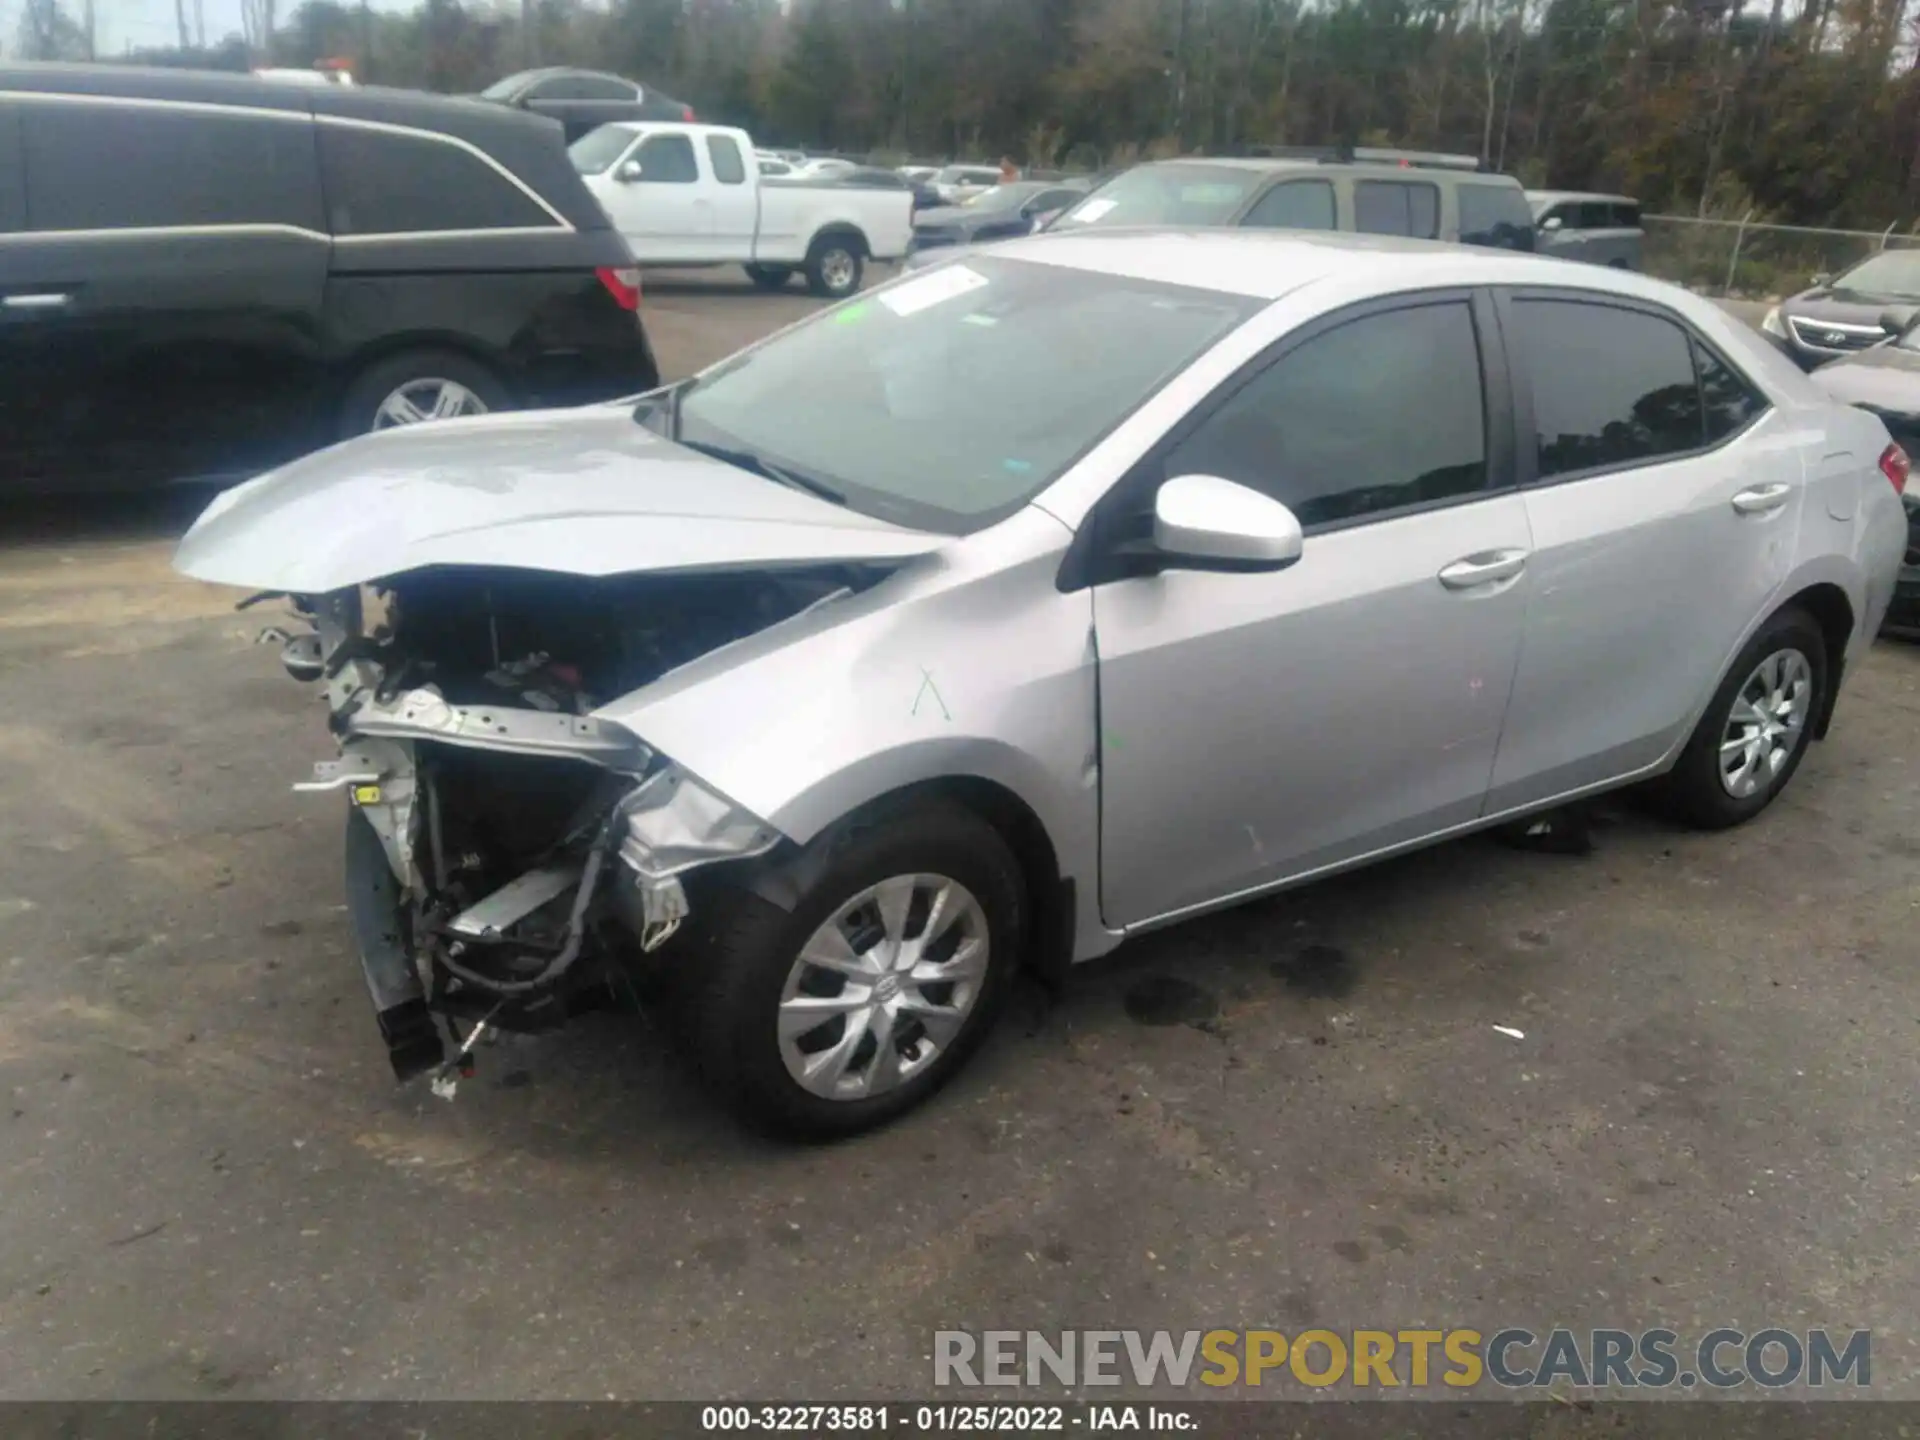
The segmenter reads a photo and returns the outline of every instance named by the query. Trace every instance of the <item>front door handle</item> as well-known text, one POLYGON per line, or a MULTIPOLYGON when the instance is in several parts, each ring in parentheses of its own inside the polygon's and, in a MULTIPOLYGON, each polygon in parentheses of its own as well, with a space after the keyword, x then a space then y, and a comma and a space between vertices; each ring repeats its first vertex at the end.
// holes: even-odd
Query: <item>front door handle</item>
POLYGON ((0 296, 0 307, 12 311, 51 311, 61 309, 71 303, 73 296, 67 292, 24 292, 0 296))
POLYGON ((1770 513, 1783 507, 1789 499, 1792 488, 1789 484, 1776 482, 1743 490, 1733 497, 1731 503, 1736 512, 1743 515, 1770 513))
POLYGON ((1441 584, 1450 590, 1464 590, 1509 580, 1520 574, 1524 568, 1528 557, 1528 551, 1516 549, 1504 549, 1477 553, 1463 558, 1443 568, 1437 575, 1441 584))

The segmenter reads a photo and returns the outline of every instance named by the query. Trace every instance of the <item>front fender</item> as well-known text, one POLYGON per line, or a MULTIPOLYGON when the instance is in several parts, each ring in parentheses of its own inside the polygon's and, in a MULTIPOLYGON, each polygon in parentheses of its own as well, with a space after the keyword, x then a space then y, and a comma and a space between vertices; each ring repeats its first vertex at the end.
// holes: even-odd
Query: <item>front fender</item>
POLYGON ((880 796, 908 785, 955 777, 975 777, 997 783, 1022 800, 1045 826, 1063 875, 1094 894, 1098 801, 1095 736, 1096 675, 1090 596, 1059 593, 1053 581, 1070 534, 1052 517, 1032 507, 909 565, 869 591, 824 603, 771 629, 703 657, 596 713, 621 725, 795 842, 806 843, 839 818, 880 796))

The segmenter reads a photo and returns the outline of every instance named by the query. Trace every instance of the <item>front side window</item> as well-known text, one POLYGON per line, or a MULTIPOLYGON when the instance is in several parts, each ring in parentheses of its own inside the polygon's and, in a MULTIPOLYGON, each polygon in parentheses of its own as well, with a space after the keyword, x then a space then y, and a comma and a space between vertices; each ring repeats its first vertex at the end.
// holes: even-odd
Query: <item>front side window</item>
POLYGON ((1262 172, 1251 168, 1172 163, 1141 166, 1120 174, 1094 190, 1060 218, 1058 228, 1070 229, 1088 226, 1165 225, 1226 225, 1264 180, 1262 172))
POLYGON ((1259 199, 1241 223, 1247 227, 1331 230, 1336 228, 1334 190, 1329 181, 1289 181, 1275 186, 1259 199))
POLYGON ((127 228, 283 224, 318 231, 324 228, 311 122, 304 117, 285 120, 158 107, 27 103, 19 110, 28 224, 35 231, 111 230, 127 228))
POLYGON ((1168 454, 1164 475, 1213 474, 1256 488, 1290 506, 1303 526, 1329 525, 1483 491, 1488 483, 1486 424, 1478 343, 1470 308, 1463 302, 1446 302, 1378 313, 1346 322, 1283 355, 1237 391, 1168 454))
POLYGON ((1363 180, 1355 183, 1356 228, 1359 232, 1430 239, 1438 237, 1438 191, 1432 184, 1363 180))
MULTIPOLYGON (((1262 307, 1261 300, 1121 276, 981 255, 921 273, 819 315, 700 376, 680 395, 672 419, 682 442, 752 455, 839 492, 856 511, 921 528, 959 535, 983 528, 1023 505, 1173 377, 1262 307)), ((642 423, 663 423, 643 406, 642 423)))
POLYGON ((706 142, 710 161, 716 179, 723 184, 734 185, 743 184, 747 175, 738 145, 731 137, 720 135, 709 135, 706 142))
POLYGON ((641 166, 640 183, 692 184, 699 180, 699 172, 691 140, 684 134, 658 134, 647 137, 633 157, 641 166))
POLYGON ((346 236, 524 228, 556 228, 557 221, 528 194, 478 156, 458 146, 426 136, 399 135, 325 123, 319 127, 319 148, 331 232, 346 236))
POLYGON ((1540 478, 1629 463, 1650 463, 1698 449, 1705 443, 1706 429, 1689 337, 1677 324, 1644 312, 1584 301, 1522 299, 1512 305, 1521 372, 1530 379, 1540 478))

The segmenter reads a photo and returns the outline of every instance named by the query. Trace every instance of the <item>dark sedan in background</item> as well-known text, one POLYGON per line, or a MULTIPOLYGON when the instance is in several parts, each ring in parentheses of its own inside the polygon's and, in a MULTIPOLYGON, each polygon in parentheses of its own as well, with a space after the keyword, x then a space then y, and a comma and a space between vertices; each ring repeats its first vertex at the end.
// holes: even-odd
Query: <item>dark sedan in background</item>
POLYGON ((938 207, 916 211, 908 254, 910 269, 914 258, 926 252, 1026 235, 1040 227, 1048 218, 1083 198, 1091 184, 1083 180, 1057 181, 1021 181, 999 185, 960 205, 938 207))
POLYGON ((1893 329, 1901 328, 1920 304, 1920 250, 1883 250, 1836 276, 1815 275, 1811 286, 1768 311, 1761 327, 1789 357, 1808 370, 1881 343, 1893 329))
POLYGON ((553 118, 561 124, 568 144, 604 124, 644 120, 693 122, 696 118, 691 105, 619 75, 564 67, 547 67, 512 74, 488 87, 478 98, 553 118))
MULTIPOLYGON (((1920 455, 1920 312, 1915 312, 1890 337, 1884 330, 1873 346, 1822 364, 1812 378, 1836 398, 1873 412, 1883 420, 1894 440, 1911 455, 1920 455)), ((1910 485, 1903 495, 1908 525, 1908 543, 1884 629, 1920 639, 1920 489, 1910 485)))

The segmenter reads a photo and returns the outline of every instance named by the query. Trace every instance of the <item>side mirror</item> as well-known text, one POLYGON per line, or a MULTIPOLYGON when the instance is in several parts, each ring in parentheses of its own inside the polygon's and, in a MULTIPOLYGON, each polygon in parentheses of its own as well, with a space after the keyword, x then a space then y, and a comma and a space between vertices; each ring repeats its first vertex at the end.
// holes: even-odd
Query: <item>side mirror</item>
POLYGON ((1540 230, 1549 233, 1556 232, 1562 229, 1565 221, 1560 216, 1551 216, 1542 221, 1539 226, 1540 230))
POLYGON ((1810 287, 1823 287, 1829 285, 1834 277, 1831 273, 1822 271, 1816 273, 1810 277, 1810 287))
POLYGON ((622 183, 631 183, 641 180, 644 172, 641 162, 631 159, 621 163, 615 173, 615 179, 622 183))
POLYGON ((1303 537, 1299 521, 1286 505, 1245 485, 1216 476, 1191 474, 1170 479, 1161 485, 1155 497, 1153 538, 1156 549, 1171 562, 1201 569, 1268 571, 1282 569, 1302 557, 1303 537))
POLYGON ((1897 336, 1904 332, 1914 319, 1916 312, 1910 309, 1889 309, 1881 314, 1878 322, 1881 328, 1890 336, 1897 336))

